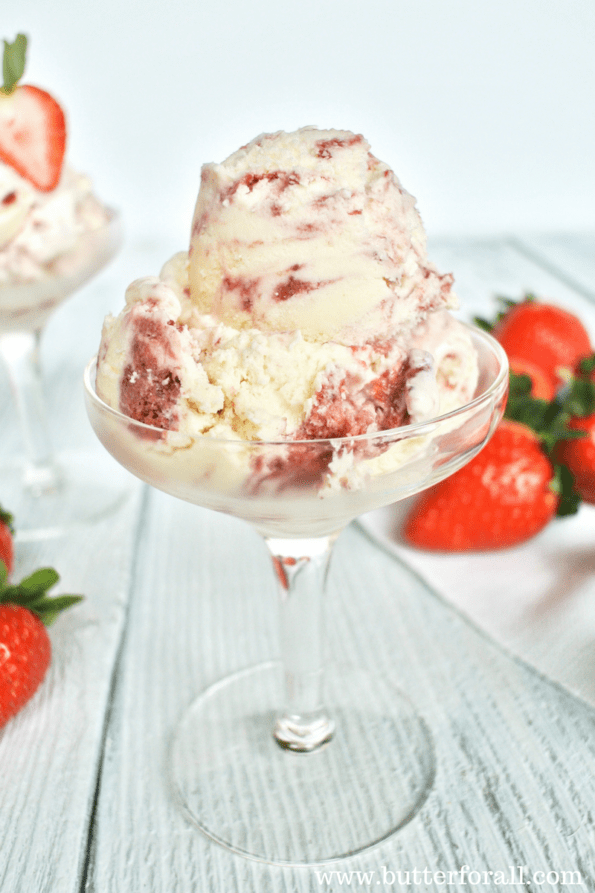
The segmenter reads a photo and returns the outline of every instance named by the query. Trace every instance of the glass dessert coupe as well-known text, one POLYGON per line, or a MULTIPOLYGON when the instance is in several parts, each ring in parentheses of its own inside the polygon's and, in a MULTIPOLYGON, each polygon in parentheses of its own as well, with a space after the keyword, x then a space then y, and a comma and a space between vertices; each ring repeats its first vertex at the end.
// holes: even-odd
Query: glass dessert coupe
POLYGON ((114 256, 121 244, 121 221, 118 212, 110 211, 108 221, 102 226, 80 236, 74 249, 55 262, 56 268, 46 278, 15 284, 0 284, 0 354, 7 369, 19 419, 24 453, 0 466, 0 499, 15 515, 18 538, 24 540, 60 534, 75 524, 98 519, 117 506, 125 493, 121 481, 116 487, 111 466, 105 466, 113 481, 106 480, 106 473, 93 458, 75 453, 57 458, 53 452, 43 390, 39 354, 41 334, 49 317, 55 309, 103 268, 114 256))
POLYGON ((489 335, 469 327, 478 354, 480 374, 475 398, 468 405, 428 422, 362 436, 295 442, 254 442, 221 440, 166 431, 136 422, 104 404, 95 393, 95 359, 85 371, 86 404, 91 424, 103 444, 122 465, 155 487, 190 502, 247 520, 262 534, 271 552, 280 595, 281 662, 261 664, 226 678, 204 691, 185 713, 174 736, 170 762, 173 786, 186 814, 208 837, 238 854, 273 864, 314 864, 351 856, 385 839, 412 819, 432 788, 435 766, 431 731, 406 697, 387 680, 351 668, 323 669, 322 599, 331 549, 342 528, 360 514, 410 496, 458 470, 484 446, 502 416, 507 393, 508 369, 505 353, 489 335))

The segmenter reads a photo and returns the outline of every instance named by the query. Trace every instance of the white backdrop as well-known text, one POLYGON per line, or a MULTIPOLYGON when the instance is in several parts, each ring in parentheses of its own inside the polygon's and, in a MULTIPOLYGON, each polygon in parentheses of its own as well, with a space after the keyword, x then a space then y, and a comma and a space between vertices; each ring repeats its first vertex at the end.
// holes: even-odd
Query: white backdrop
POLYGON ((74 166, 91 173, 101 196, 123 208, 129 233, 165 235, 172 244, 185 247, 202 162, 219 161, 260 132, 313 124, 363 132, 377 155, 392 166, 408 190, 414 194, 429 233, 487 234, 511 231, 595 228, 595 0, 260 0, 52 0, 2 0, 1 35, 12 39, 20 29, 31 37, 27 80, 49 89, 63 102, 69 116, 69 157, 74 166))

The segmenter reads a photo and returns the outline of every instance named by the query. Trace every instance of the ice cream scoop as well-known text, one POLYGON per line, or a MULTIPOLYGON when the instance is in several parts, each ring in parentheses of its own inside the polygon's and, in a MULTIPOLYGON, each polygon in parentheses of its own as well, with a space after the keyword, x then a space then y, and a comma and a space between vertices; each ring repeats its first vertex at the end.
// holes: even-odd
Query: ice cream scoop
POLYGON ((409 329, 431 310, 455 305, 450 274, 440 275, 427 258, 425 234, 413 197, 406 192, 388 166, 373 156, 364 137, 350 132, 306 127, 294 133, 263 134, 219 164, 204 164, 192 227, 189 257, 189 283, 192 300, 201 313, 212 313, 223 323, 238 328, 254 327, 267 332, 301 332, 306 339, 362 345, 377 336, 392 337, 404 326, 409 329))
POLYGON ((456 305, 451 274, 439 274, 427 258, 424 231, 414 201, 387 166, 373 157, 364 138, 346 131, 319 130, 310 126, 291 134, 279 133, 260 136, 219 165, 204 165, 188 251, 175 255, 157 276, 137 280, 126 291, 126 306, 119 316, 106 318, 97 364, 97 393, 106 403, 135 419, 166 430, 244 440, 306 440, 360 435, 422 421, 460 406, 472 397, 477 379, 476 355, 468 333, 446 310, 456 305))

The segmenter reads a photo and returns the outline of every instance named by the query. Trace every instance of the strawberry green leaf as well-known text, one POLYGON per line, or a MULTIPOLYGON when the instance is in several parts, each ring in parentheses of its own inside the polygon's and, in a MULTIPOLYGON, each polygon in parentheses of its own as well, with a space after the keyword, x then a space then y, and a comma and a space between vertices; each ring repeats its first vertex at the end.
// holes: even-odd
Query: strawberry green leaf
POLYGON ((556 514, 560 517, 576 514, 581 503, 581 499, 574 489, 574 480, 572 474, 564 465, 556 464, 554 467, 554 477, 551 484, 551 489, 560 497, 556 514))
POLYGON ((8 603, 21 604, 27 606, 42 596, 43 590, 36 590, 30 591, 21 588, 19 584, 13 585, 7 585, 2 588, 0 592, 0 603, 8 603))
POLYGON ((526 293, 520 301, 502 296, 497 296, 496 300, 500 308, 497 312, 493 320, 488 320, 482 317, 474 317, 473 320, 478 327, 486 331, 491 332, 499 321, 500 322, 513 307, 520 303, 527 302, 534 302, 537 298, 531 293, 526 293))
POLYGON ((530 376, 524 373, 520 373, 510 372, 509 377, 509 398, 515 399, 530 396, 532 388, 532 381, 530 376))
POLYGON ((3 73, 3 86, 2 91, 7 94, 12 93, 23 74, 25 69, 25 65, 27 42, 27 36, 19 33, 13 43, 4 40, 3 73))
POLYGON ((68 594, 52 597, 48 596, 48 590, 54 586, 59 580, 59 576, 53 568, 42 568, 37 570, 17 584, 6 585, 7 576, 5 564, 0 561, 0 603, 7 603, 19 605, 26 608, 38 616, 46 626, 50 625, 62 611, 81 601, 84 596, 68 594))
POLYGON ((47 597, 37 602, 27 606, 31 610, 41 618, 45 626, 50 626, 64 609, 65 610, 84 599, 79 595, 64 595, 51 598, 47 597))
POLYGON ((579 363, 578 369, 580 373, 584 375, 589 376, 595 371, 595 353, 582 359, 579 363))
POLYGON ((58 582, 60 578, 57 572, 52 568, 42 568, 37 570, 27 577, 23 579, 19 585, 24 592, 32 592, 36 590, 46 591, 52 587, 58 582))
POLYGON ((592 401, 595 410, 595 383, 574 380, 550 402, 530 396, 531 382, 530 377, 510 372, 509 396, 505 412, 505 418, 527 425, 539 438, 546 452, 551 454, 559 441, 585 436, 585 432, 571 429, 568 426, 571 416, 584 413, 577 412, 578 407, 588 409, 592 401))
POLYGON ((0 522, 4 523, 9 530, 13 536, 15 532, 14 525, 14 519, 12 514, 6 510, 0 505, 0 522))
MULTIPOLYGON (((45 627, 48 627, 52 625, 59 615, 60 611, 53 611, 46 609, 43 614, 43 618, 39 615, 45 627)), ((38 613, 37 611, 33 613, 38 613)))
POLYGON ((595 412, 595 383, 589 379, 582 379, 573 377, 564 388, 558 398, 565 412, 571 415, 583 417, 591 415, 595 412))
POLYGON ((482 317, 476 316, 473 319, 474 324, 479 328, 487 332, 491 332, 493 328, 494 324, 490 321, 482 317))

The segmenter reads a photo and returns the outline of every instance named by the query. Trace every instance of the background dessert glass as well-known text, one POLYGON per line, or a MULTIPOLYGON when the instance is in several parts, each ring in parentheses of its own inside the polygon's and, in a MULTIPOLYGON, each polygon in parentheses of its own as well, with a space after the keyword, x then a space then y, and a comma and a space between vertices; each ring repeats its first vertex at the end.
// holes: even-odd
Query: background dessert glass
POLYGON ((183 716, 171 746, 172 785, 187 815, 211 839, 244 856, 276 864, 313 864, 353 855, 385 839, 412 819, 431 790, 435 769, 431 732, 407 698, 391 682, 350 667, 324 668, 323 594, 332 546, 342 529, 358 515, 414 494, 458 470, 484 446, 502 416, 507 392, 508 368, 504 352, 488 334, 469 329, 479 357, 479 381, 474 401, 432 421, 371 434, 337 439, 271 443, 222 440, 165 431, 132 420, 104 404, 95 393, 95 359, 85 371, 85 396, 90 422, 101 441, 119 462, 149 484, 190 502, 245 519, 261 533, 270 549, 280 595, 281 662, 262 664, 225 678, 202 693, 183 716))
POLYGON ((106 481, 104 472, 87 455, 71 456, 61 463, 52 448, 44 395, 39 356, 41 334, 48 319, 56 308, 106 266, 120 247, 122 239, 120 214, 110 209, 106 223, 79 236, 75 248, 59 260, 60 267, 42 279, 29 282, 0 284, 0 354, 7 369, 19 419, 24 452, 0 468, 0 498, 4 506, 14 513, 19 539, 28 539, 59 534, 74 524, 98 519, 115 507, 123 499, 122 485, 106 481))

